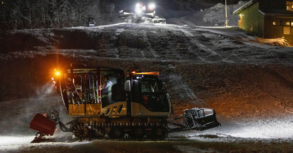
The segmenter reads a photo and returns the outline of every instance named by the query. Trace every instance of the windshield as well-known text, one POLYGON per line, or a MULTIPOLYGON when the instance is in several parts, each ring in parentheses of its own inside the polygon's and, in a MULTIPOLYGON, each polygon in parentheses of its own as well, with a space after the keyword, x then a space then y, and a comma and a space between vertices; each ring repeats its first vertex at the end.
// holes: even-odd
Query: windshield
POLYGON ((159 92, 158 83, 157 81, 142 81, 141 84, 141 91, 144 92, 159 92))
POLYGON ((164 90, 162 88, 162 84, 161 86, 160 81, 158 81, 155 77, 151 76, 146 76, 142 79, 141 84, 141 92, 144 93, 153 93, 164 92, 164 90))
POLYGON ((161 83, 156 77, 152 76, 144 76, 142 80, 141 81, 140 92, 141 90, 141 98, 140 100, 143 106, 149 110, 153 112, 168 112, 169 110, 169 106, 166 94, 163 89, 161 83))

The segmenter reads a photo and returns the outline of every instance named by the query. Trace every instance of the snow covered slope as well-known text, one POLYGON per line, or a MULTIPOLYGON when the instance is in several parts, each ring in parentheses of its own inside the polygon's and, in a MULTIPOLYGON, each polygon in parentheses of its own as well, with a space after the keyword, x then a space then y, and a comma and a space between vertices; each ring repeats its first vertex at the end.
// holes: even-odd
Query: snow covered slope
MULTIPOLYGON (((1 35, 0 38, 1 53, 0 58, 4 60, 9 59, 32 57, 39 55, 51 55, 57 53, 61 55, 65 55, 69 58, 79 58, 79 60, 87 58, 94 58, 129 59, 135 59, 140 60, 144 59, 153 60, 171 60, 192 61, 198 63, 269 63, 272 61, 267 57, 277 57, 281 56, 281 58, 276 58, 277 62, 285 63, 290 61, 290 48, 277 47, 260 44, 265 42, 235 27, 195 27, 172 25, 136 24, 114 24, 116 25, 99 26, 91 28, 85 27, 79 27, 58 29, 36 30, 22 30, 12 34, 1 35)), ((274 41, 269 43, 281 46, 286 45, 278 40, 274 41)))
MULTIPOLYGON (((117 24, 90 28, 81 27, 58 29, 34 30, 22 30, 12 34, 0 35, 1 54, 0 59, 0 106, 1 112, 0 121, 2 125, 0 129, 0 134, 32 134, 28 128, 28 124, 34 113, 45 112, 49 107, 53 107, 64 112, 61 101, 53 91, 50 82, 50 69, 54 69, 57 65, 61 67, 74 62, 84 63, 90 66, 121 68, 126 71, 135 68, 145 71, 160 71, 163 80, 166 84, 174 108, 175 116, 180 115, 185 108, 200 107, 207 107, 216 109, 219 121, 223 123, 223 128, 215 129, 214 133, 220 132, 236 136, 237 131, 233 133, 230 127, 241 127, 250 131, 262 127, 263 131, 258 131, 258 137, 288 137, 292 136, 290 117, 293 111, 292 98, 293 82, 292 47, 284 47, 285 42, 278 40, 271 40, 267 41, 261 40, 234 27, 195 27, 172 25, 135 24, 117 24), (284 130, 277 130, 284 127, 284 130), (274 46, 268 44, 279 45, 274 46)), ((251 131, 248 136, 255 136, 251 131)))

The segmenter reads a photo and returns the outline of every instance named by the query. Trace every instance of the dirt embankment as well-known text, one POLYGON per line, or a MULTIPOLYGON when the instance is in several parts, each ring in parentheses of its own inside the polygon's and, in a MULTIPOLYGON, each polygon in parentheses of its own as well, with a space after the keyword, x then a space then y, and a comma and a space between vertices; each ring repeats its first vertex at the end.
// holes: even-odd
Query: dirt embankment
POLYGON ((251 120, 264 119, 274 117, 281 115, 290 115, 293 111, 292 90, 293 92, 293 79, 292 75, 293 71, 293 66, 277 65, 231 65, 227 64, 219 65, 194 65, 190 65, 178 66, 178 70, 181 74, 185 81, 189 86, 197 97, 205 101, 208 107, 214 108, 220 116, 227 118, 230 120, 240 120, 238 119, 251 120))

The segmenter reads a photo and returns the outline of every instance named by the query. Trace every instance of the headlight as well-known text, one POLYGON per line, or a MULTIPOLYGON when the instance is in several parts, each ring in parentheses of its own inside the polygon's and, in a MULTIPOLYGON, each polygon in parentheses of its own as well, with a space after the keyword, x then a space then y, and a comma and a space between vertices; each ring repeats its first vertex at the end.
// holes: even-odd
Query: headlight
POLYGON ((137 14, 141 14, 142 13, 142 9, 138 7, 138 8, 135 9, 135 11, 137 14))
POLYGON ((138 8, 142 5, 139 3, 138 3, 136 4, 136 8, 138 8))
POLYGON ((154 8, 156 7, 154 3, 150 3, 148 7, 150 10, 156 9, 154 8))
POLYGON ((54 70, 54 75, 56 76, 60 76, 60 74, 61 74, 59 70, 55 69, 54 70))

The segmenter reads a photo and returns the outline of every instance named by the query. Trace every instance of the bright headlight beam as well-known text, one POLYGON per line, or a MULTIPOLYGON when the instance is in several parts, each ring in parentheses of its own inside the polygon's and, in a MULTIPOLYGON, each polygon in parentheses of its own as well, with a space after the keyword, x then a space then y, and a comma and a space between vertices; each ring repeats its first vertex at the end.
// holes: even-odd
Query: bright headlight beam
POLYGON ((150 3, 148 7, 150 7, 148 8, 152 10, 155 9, 156 5, 154 3, 150 3))
POLYGON ((142 13, 142 9, 140 8, 136 8, 135 10, 137 14, 141 14, 142 13))

